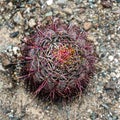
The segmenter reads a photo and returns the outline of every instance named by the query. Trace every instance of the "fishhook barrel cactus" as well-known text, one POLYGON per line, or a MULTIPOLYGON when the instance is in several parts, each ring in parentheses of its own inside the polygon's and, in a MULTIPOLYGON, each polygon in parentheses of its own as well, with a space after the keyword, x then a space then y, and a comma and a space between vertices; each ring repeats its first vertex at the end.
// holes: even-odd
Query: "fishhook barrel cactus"
POLYGON ((22 58, 22 67, 21 71, 22 75, 22 78, 24 78, 25 84, 27 87, 27 89, 35 95, 40 96, 53 101, 59 99, 59 98, 63 98, 67 99, 79 93, 83 94, 82 93, 87 86, 91 77, 92 77, 95 70, 95 61, 96 59, 95 52, 93 44, 88 41, 86 36, 86 32, 80 30, 80 28, 74 25, 70 24, 70 25, 63 23, 59 20, 55 19, 50 21, 46 24, 44 25, 38 25, 36 28, 35 33, 31 35, 26 37, 23 41, 23 43, 21 48, 22 58))

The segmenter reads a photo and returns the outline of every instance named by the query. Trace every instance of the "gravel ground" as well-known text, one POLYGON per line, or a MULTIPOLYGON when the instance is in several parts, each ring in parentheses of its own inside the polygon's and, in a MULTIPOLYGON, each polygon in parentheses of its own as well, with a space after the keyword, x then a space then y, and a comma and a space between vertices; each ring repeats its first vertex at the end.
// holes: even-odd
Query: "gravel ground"
POLYGON ((46 0, 48 1, 42 0, 0 0, 0 63, 0 120, 120 120, 120 0, 55 0, 46 0), (47 18, 53 16, 58 17, 62 20, 67 23, 73 23, 79 25, 83 29, 89 33, 88 39, 94 42, 99 59, 97 65, 97 71, 93 79, 92 78, 86 93, 81 97, 77 98, 73 101, 65 105, 60 103, 55 104, 47 103, 40 101, 33 100, 30 94, 26 93, 23 86, 22 82, 17 79, 17 70, 11 71, 11 73, 7 72, 10 68, 12 63, 16 61, 16 57, 15 56, 19 54, 19 47, 20 41, 24 35, 29 35, 30 32, 32 32, 32 28, 39 22, 45 22, 47 18))

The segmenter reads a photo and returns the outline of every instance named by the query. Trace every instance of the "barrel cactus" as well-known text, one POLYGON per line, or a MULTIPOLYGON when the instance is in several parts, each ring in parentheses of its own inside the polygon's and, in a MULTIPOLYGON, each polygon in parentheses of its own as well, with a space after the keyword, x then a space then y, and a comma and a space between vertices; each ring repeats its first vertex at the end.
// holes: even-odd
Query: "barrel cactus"
POLYGON ((31 92, 36 96, 37 96, 50 100, 55 101, 62 98, 64 99, 68 99, 75 95, 79 94, 78 93, 82 94, 89 82, 95 71, 95 64, 96 58, 94 46, 92 43, 87 40, 87 33, 85 32, 75 25, 70 24, 70 25, 66 24, 62 22, 58 19, 53 19, 55 20, 49 20, 49 22, 43 25, 44 24, 38 24, 35 29, 35 32, 29 36, 25 37, 23 41, 21 49, 22 57, 21 61, 22 61, 21 75, 22 79, 24 79, 27 90, 31 92))

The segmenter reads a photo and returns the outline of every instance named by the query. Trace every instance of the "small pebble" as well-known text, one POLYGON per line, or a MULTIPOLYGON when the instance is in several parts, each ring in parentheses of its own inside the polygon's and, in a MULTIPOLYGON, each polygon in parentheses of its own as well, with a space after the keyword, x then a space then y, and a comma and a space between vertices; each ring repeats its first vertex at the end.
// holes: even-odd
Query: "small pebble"
POLYGON ((111 8, 112 6, 113 5, 111 0, 101 0, 101 3, 103 7, 107 8, 111 8))
POLYGON ((30 19, 28 23, 30 27, 34 27, 36 24, 35 19, 30 19))
POLYGON ((51 16, 52 16, 53 13, 50 11, 51 12, 47 12, 45 15, 46 17, 51 16))
POLYGON ((17 32, 10 33, 10 37, 13 38, 17 37, 19 33, 19 31, 15 31, 17 32))
POLYGON ((6 58, 7 59, 2 60, 2 64, 4 68, 8 68, 11 64, 10 60, 6 58))
POLYGON ((91 29, 92 25, 92 23, 90 22, 85 22, 83 26, 85 28, 83 29, 87 31, 91 29))
POLYGON ((18 47, 13 47, 13 54, 18 56, 22 55, 20 53, 20 48, 18 47))
POLYGON ((53 0, 48 0, 46 1, 47 5, 52 5, 53 4, 53 0))
POLYGON ((11 2, 8 3, 8 4, 11 9, 13 7, 13 3, 11 2))
POLYGON ((67 0, 57 0, 56 3, 60 5, 62 5, 66 4, 67 0))
POLYGON ((5 70, 0 62, 0 71, 5 71, 5 70))
POLYGON ((69 15, 71 15, 73 13, 72 9, 68 8, 65 8, 64 11, 66 13, 69 15))
POLYGON ((109 107, 107 103, 103 103, 101 106, 105 108, 103 109, 109 109, 109 107))
POLYGON ((113 56, 109 56, 108 59, 111 61, 113 61, 114 57, 113 56))
POLYGON ((20 25, 23 25, 24 23, 24 18, 22 16, 21 12, 19 10, 13 17, 14 22, 20 25))
POLYGON ((96 40, 94 36, 89 34, 87 37, 88 40, 91 41, 96 42, 96 40))

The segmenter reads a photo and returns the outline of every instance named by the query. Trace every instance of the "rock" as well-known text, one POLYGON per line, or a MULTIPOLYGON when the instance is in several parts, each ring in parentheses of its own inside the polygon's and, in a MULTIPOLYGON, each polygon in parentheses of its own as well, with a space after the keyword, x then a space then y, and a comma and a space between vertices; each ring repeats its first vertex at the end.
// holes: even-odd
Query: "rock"
POLYGON ((60 11, 59 10, 60 17, 65 18, 66 18, 66 14, 64 12, 60 11))
POLYGON ((30 14, 31 8, 29 7, 28 6, 24 12, 25 15, 27 13, 30 14))
POLYGON ((5 11, 5 7, 1 7, 0 10, 1 13, 5 11))
POLYGON ((9 68, 11 66, 11 62, 6 54, 2 54, 0 55, 1 59, 1 62, 3 67, 5 68, 9 68))
POLYGON ((95 0, 89 0, 90 9, 91 8, 95 7, 94 6, 93 2, 94 4, 95 2, 95 0))
POLYGON ((34 27, 36 24, 35 19, 30 19, 28 23, 30 27, 34 27))
POLYGON ((113 11, 113 13, 118 14, 120 14, 120 9, 116 9, 118 10, 113 11))
POLYGON ((51 12, 47 12, 45 15, 46 17, 51 16, 52 16, 53 13, 50 11, 51 12))
POLYGON ((100 106, 107 110, 109 109, 109 104, 105 103, 101 104, 100 106))
POLYGON ((120 3, 120 0, 115 0, 119 3, 120 3))
POLYGON ((11 9, 13 7, 13 3, 11 2, 9 2, 8 5, 11 9))
POLYGON ((54 0, 48 0, 46 1, 47 5, 52 5, 53 1, 54 0))
POLYGON ((57 4, 62 5, 66 4, 67 0, 57 0, 56 3, 57 4))
POLYGON ((97 113, 93 112, 92 112, 90 116, 91 120, 93 120, 97 119, 98 115, 97 113))
POLYGON ((91 22, 85 22, 83 26, 84 28, 84 30, 88 31, 90 28, 91 30, 92 24, 91 22))
POLYGON ((14 46, 11 45, 7 46, 7 48, 5 52, 7 55, 11 57, 12 55, 13 57, 13 47, 14 46))
POLYGON ((5 71, 5 70, 0 62, 0 71, 5 71))
POLYGON ((13 55, 18 56, 22 55, 20 53, 20 48, 18 47, 13 47, 13 55))
POLYGON ((42 6, 44 4, 44 0, 40 0, 40 5, 42 6))
POLYGON ((5 20, 9 20, 11 18, 11 14, 7 13, 4 15, 5 20))
POLYGON ((21 12, 19 10, 13 17, 14 22, 18 24, 23 25, 24 23, 24 18, 22 16, 21 12))
POLYGON ((15 25, 11 22, 7 22, 6 24, 10 29, 14 29, 15 25))
POLYGON ((101 3, 103 7, 107 8, 111 8, 112 6, 113 5, 111 0, 101 0, 101 3))
POLYGON ((94 36, 90 34, 88 36, 87 34, 87 39, 90 41, 96 42, 96 40, 94 36))
POLYGON ((111 61, 113 61, 114 57, 111 55, 107 58, 111 61))
POLYGON ((71 15, 73 13, 72 9, 68 8, 64 8, 64 12, 69 15, 71 15))
POLYGON ((15 31, 17 32, 10 33, 10 37, 13 38, 17 37, 19 33, 19 31, 15 31))
POLYGON ((72 11, 77 12, 80 14, 84 13, 86 9, 83 7, 78 8, 80 9, 75 9, 72 11))

